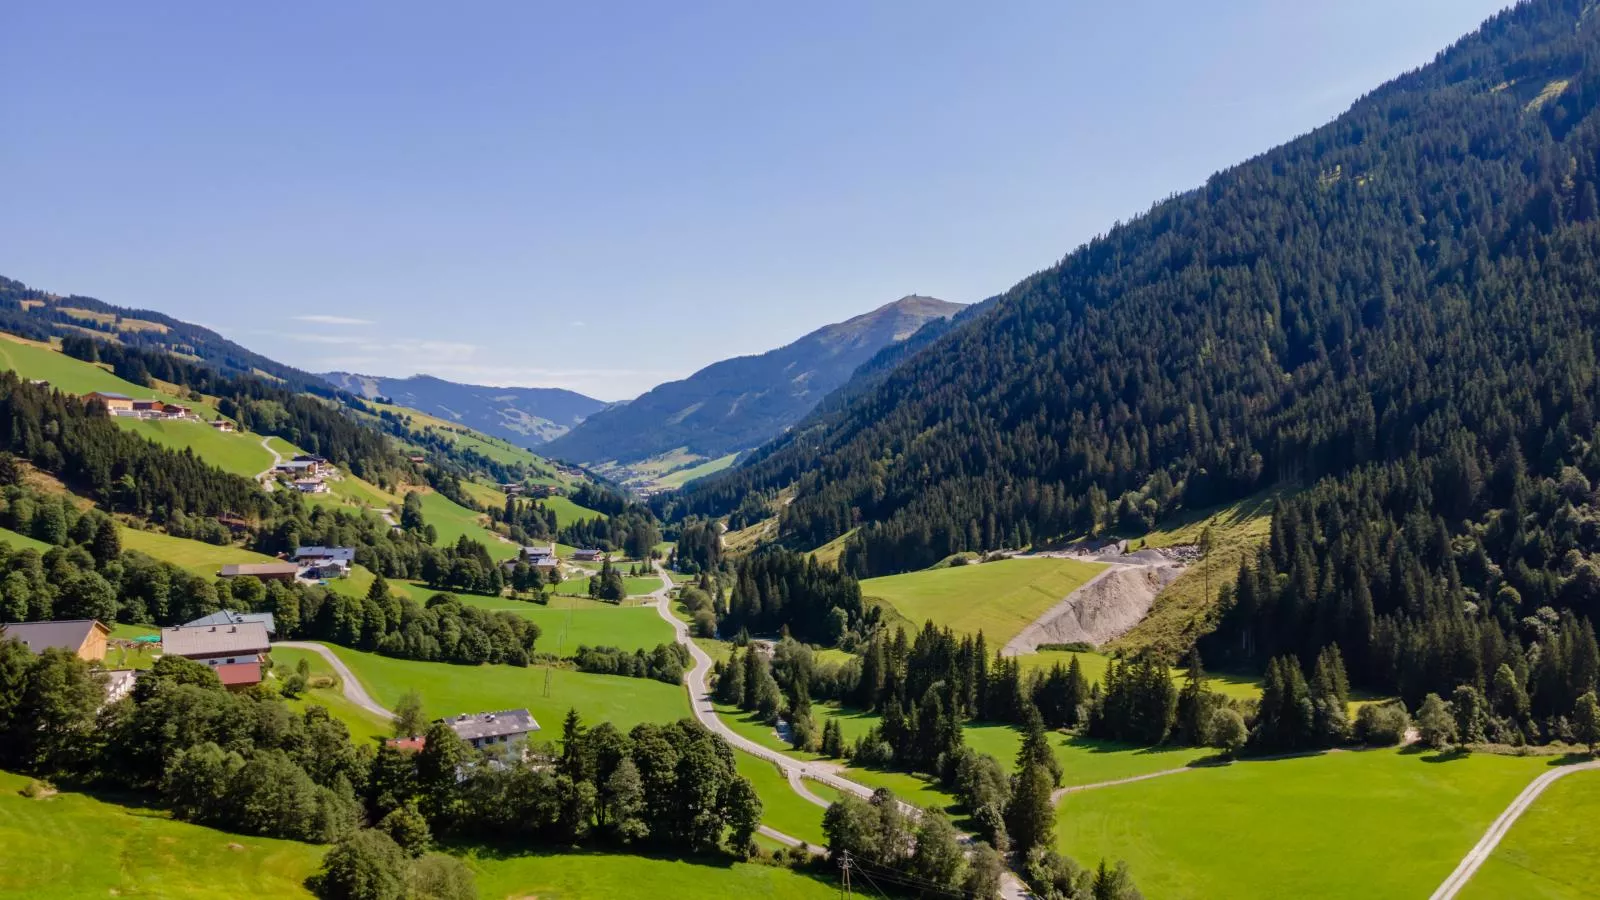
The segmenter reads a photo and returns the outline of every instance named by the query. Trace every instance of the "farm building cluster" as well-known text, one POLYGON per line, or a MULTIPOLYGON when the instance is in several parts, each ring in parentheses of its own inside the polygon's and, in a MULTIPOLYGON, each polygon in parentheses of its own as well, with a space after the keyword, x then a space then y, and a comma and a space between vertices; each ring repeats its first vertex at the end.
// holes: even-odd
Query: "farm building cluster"
POLYGON ((355 549, 350 547, 298 546, 291 557, 270 562, 223 565, 217 575, 223 578, 252 577, 269 581, 296 581, 315 582, 348 576, 354 563, 355 549))

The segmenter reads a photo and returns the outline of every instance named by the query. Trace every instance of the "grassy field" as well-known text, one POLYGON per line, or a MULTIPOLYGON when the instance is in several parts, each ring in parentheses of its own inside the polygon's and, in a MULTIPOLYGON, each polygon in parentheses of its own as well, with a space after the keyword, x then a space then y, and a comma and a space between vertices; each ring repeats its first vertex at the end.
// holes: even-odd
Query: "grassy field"
POLYGON ((602 513, 580 505, 566 497, 555 494, 540 501, 546 508, 553 511, 557 518, 558 527, 564 527, 570 524, 588 519, 604 518, 602 513))
POLYGON ((166 447, 176 450, 191 449, 196 455, 210 464, 233 474, 253 478, 273 465, 273 456, 260 444, 260 436, 245 432, 221 432, 200 421, 175 421, 128 419, 117 419, 123 427, 166 447))
POLYGON ((294 672, 302 659, 308 663, 312 675, 333 679, 334 687, 309 689, 298 698, 285 698, 285 702, 293 709, 300 712, 310 705, 319 705, 328 709, 332 716, 345 724, 356 743, 367 743, 379 738, 387 738, 392 735, 389 721, 373 714, 346 699, 331 667, 319 654, 309 651, 290 648, 274 648, 271 655, 280 679, 294 672))
POLYGON ((519 548, 513 544, 501 540, 482 523, 479 514, 458 504, 436 492, 428 491, 421 494, 424 521, 434 527, 438 546, 453 545, 460 536, 464 535, 485 545, 491 557, 497 561, 515 557, 519 548))
POLYGON ((1444 879, 1499 812, 1551 760, 1477 755, 1445 760, 1432 754, 1382 750, 1263 762, 1246 762, 1066 796, 1058 812, 1058 845, 1062 852, 1090 865, 1102 858, 1127 860, 1140 889, 1152 900, 1185 900, 1189 898, 1425 898, 1444 879))
POLYGON ((253 563, 274 562, 273 558, 234 546, 218 546, 194 540, 174 537, 156 532, 145 531, 123 527, 120 532, 124 549, 139 551, 201 575, 215 576, 222 565, 234 563, 253 563))
POLYGON ((654 484, 661 487, 676 488, 681 487, 689 481, 707 476, 731 467, 739 454, 731 453, 719 458, 708 460, 693 466, 676 470, 656 479, 654 484))
POLYGON ((1175 659, 1188 645, 1185 636, 1195 620, 1208 614, 1221 586, 1235 579, 1241 561, 1269 537, 1271 515, 1280 493, 1271 491, 1225 507, 1198 512, 1151 532, 1132 543, 1142 546, 1159 547, 1197 543, 1204 528, 1212 528, 1213 550, 1206 559, 1187 568, 1181 576, 1158 595, 1147 617, 1107 647, 1135 651, 1153 646, 1175 659))
POLYGON ((391 709, 403 693, 414 688, 422 695, 429 717, 527 707, 545 729, 542 737, 556 738, 567 709, 576 707, 590 724, 609 720, 624 732, 640 722, 669 722, 691 715, 684 687, 647 679, 588 674, 562 668, 495 666, 463 666, 396 659, 335 646, 330 648, 346 663, 376 701, 391 709), (549 695, 545 696, 546 672, 549 676, 549 695))
POLYGON ((777 867, 717 860, 692 860, 600 853, 576 852, 472 859, 480 897, 525 900, 589 900, 595 898, 649 897, 653 900, 698 900, 715 897, 749 900, 831 900, 840 894, 837 884, 777 867))
POLYGON ((774 763, 736 750, 735 756, 738 772, 750 781, 760 797, 763 805, 762 823, 778 831, 816 846, 824 846, 827 842, 822 830, 823 808, 804 799, 791 788, 781 771, 774 763))
POLYGON ((983 631, 991 651, 1001 647, 1049 609, 1102 569, 1104 565, 1061 559, 1015 559, 984 564, 923 571, 863 580, 860 587, 864 596, 881 600, 917 629, 928 619, 966 635, 983 631))
POLYGON ((673 642, 673 629, 648 605, 619 606, 582 597, 553 596, 548 606, 515 599, 459 595, 457 599, 464 604, 486 609, 510 612, 536 622, 542 631, 536 647, 539 652, 570 657, 580 645, 597 646, 614 646, 627 651, 652 649, 659 644, 673 642))
POLYGON ((1600 836, 1600 771, 1571 774, 1551 785, 1519 819, 1461 893, 1462 900, 1494 900, 1513 897, 1525 900, 1595 900, 1600 897, 1600 879, 1597 875, 1597 848, 1600 836))
POLYGON ((819 564, 836 566, 844 551, 845 547, 849 540, 855 533, 857 529, 852 529, 839 536, 812 551, 811 555, 816 558, 819 564))
MULTIPOLYGON (((0 334, 0 367, 16 371, 25 378, 47 380, 54 389, 70 394, 80 395, 95 391, 124 394, 137 399, 159 399, 178 402, 207 417, 216 417, 214 398, 193 401, 181 394, 176 386, 158 381, 151 387, 140 386, 116 376, 104 364, 93 364, 67 356, 52 346, 7 334, 0 334)), ((125 424, 134 420, 118 420, 125 424)))
POLYGON ((52 545, 23 534, 4 528, 0 528, 0 542, 9 543, 14 550, 32 549, 42 554, 52 549, 52 545))
POLYGON ((28 779, 9 773, 0 773, 0 898, 98 898, 128 896, 171 898, 178 900, 221 897, 310 898, 302 882, 318 868, 326 848, 301 843, 236 835, 171 820, 163 811, 118 805, 71 792, 41 799, 26 799, 18 793, 28 779))
MULTIPOLYGON (((654 576, 624 576, 624 585, 628 596, 632 597, 650 594, 661 587, 660 577, 654 576)), ((570 577, 554 587, 554 594, 570 596, 588 596, 588 577, 570 577)))

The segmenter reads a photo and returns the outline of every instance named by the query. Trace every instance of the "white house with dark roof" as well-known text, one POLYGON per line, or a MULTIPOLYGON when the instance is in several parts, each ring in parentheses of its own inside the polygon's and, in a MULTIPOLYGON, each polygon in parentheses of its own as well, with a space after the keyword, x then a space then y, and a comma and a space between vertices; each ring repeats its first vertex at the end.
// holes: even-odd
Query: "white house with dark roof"
POLYGON ((473 714, 463 714, 444 720, 460 738, 478 749, 514 749, 520 751, 530 735, 540 730, 540 726, 526 708, 473 714))

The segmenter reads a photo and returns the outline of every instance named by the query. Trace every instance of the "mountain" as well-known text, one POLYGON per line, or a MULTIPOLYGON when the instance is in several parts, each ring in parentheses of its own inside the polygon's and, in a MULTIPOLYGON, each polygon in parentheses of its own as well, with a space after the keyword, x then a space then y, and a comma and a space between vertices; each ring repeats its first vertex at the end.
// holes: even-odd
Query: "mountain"
POLYGON ((951 317, 964 305, 913 294, 841 323, 825 326, 783 347, 759 355, 740 357, 715 363, 682 380, 663 384, 628 403, 594 414, 573 431, 542 448, 547 455, 591 464, 606 461, 632 463, 682 450, 691 458, 712 459, 760 445, 796 422, 882 348, 908 338, 928 322, 951 317))
MULTIPOLYGON (((845 403, 827 407, 732 470, 694 483, 662 505, 676 515, 724 515, 749 497, 794 488, 778 532, 791 547, 812 549, 858 525, 843 564, 864 575, 920 568, 958 551, 994 549, 1111 530, 1137 533, 1170 516, 1279 487, 1344 484, 1373 516, 1372 534, 1391 534, 1412 515, 1441 523, 1444 543, 1424 555, 1437 581, 1488 599, 1511 587, 1506 615, 1530 614, 1531 597, 1550 598, 1600 543, 1523 525, 1535 508, 1554 516, 1567 496, 1580 518, 1600 512, 1588 487, 1600 474, 1594 422, 1600 395, 1600 279, 1600 21, 1584 2, 1533 0, 1497 16, 1424 66, 1375 90, 1327 125, 1224 172, 1079 248, 1006 292, 990 312, 937 338, 845 403)), ((1320 553, 1354 555, 1370 538, 1318 532, 1320 543, 1291 581, 1318 586, 1320 553)), ((1361 584, 1382 617, 1423 601, 1387 581, 1361 584)), ((1327 572, 1329 593, 1300 598, 1295 628, 1322 597, 1350 596, 1352 574, 1334 563, 1327 572)), ((1600 614, 1600 592, 1584 603, 1600 614)))
POLYGON ((39 340, 85 334, 95 338, 142 349, 173 353, 200 362, 224 374, 266 376, 292 389, 330 395, 329 387, 319 377, 255 353, 203 327, 155 311, 115 306, 93 298, 75 295, 64 296, 33 289, 16 280, 0 277, 0 330, 39 340))
POLYGON ((319 376, 335 387, 369 399, 386 398, 396 404, 420 410, 443 419, 456 422, 522 446, 535 446, 566 433, 589 416, 608 406, 605 402, 565 389, 545 388, 499 387, 455 383, 427 375, 397 378, 334 372, 319 376))

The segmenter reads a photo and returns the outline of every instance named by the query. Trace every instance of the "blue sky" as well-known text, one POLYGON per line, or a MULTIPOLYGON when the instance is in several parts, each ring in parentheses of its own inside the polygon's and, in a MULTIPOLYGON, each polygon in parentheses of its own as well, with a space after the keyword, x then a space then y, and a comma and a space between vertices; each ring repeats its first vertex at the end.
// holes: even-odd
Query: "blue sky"
POLYGON ((999 292, 1154 201, 1326 121, 1380 82, 1422 63, 1503 5, 1499 0, 1350 0, 1337 4, 1268 2, 886 3, 823 0, 809 3, 41 3, 13 5, 0 28, 0 197, 0 272, 39 288, 163 311, 213 327, 254 349, 300 367, 569 388, 615 401, 728 356, 762 351, 912 292, 971 302, 999 292))

